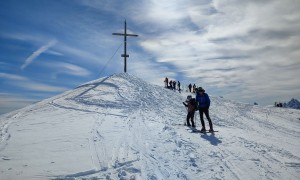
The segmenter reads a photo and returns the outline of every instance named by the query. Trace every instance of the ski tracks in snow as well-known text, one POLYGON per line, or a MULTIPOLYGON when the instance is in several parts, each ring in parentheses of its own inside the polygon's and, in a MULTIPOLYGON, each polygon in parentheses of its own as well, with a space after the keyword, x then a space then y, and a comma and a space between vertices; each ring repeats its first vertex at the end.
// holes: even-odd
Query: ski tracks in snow
MULTIPOLYGON (((181 111, 172 112, 168 108, 166 115, 162 107, 166 105, 157 104, 155 107, 151 99, 154 96, 167 96, 164 94, 155 94, 148 90, 146 84, 142 88, 132 84, 126 84, 126 86, 118 87, 116 86, 112 89, 117 92, 118 97, 114 97, 119 102, 131 106, 124 109, 119 109, 118 106, 110 106, 108 107, 98 106, 97 111, 106 114, 96 120, 92 128, 90 141, 91 153, 91 158, 95 167, 95 174, 84 177, 91 177, 95 176, 110 179, 189 179, 184 169, 191 169, 196 172, 198 168, 194 159, 198 158, 189 150, 192 146, 189 142, 176 137, 177 135, 171 124, 170 118, 176 118, 181 111), (183 159, 178 159, 178 156, 183 153, 186 153, 187 162, 183 159), (111 114, 127 114, 127 117, 115 116, 111 116, 111 114), (179 149, 186 146, 186 152, 179 149), (144 99, 141 102, 140 98, 144 99)), ((110 82, 104 82, 107 86, 110 82)), ((84 95, 88 95, 87 91, 84 95)))
MULTIPOLYGON (((181 95, 166 89, 148 84, 135 77, 126 74, 122 74, 101 79, 81 86, 74 90, 42 102, 38 107, 37 116, 33 116, 34 112, 27 118, 28 126, 34 125, 38 131, 42 126, 50 134, 45 134, 44 138, 37 138, 38 142, 49 146, 51 158, 43 160, 50 161, 51 167, 47 163, 38 172, 51 178, 64 179, 146 179, 150 180, 167 179, 281 179, 285 177, 292 179, 298 179, 300 171, 299 144, 299 126, 294 122, 299 113, 291 111, 285 112, 283 117, 281 117, 282 110, 263 109, 218 98, 212 98, 212 104, 210 112, 214 127, 218 132, 214 134, 208 134, 193 133, 191 129, 182 125, 185 121, 186 111, 181 102, 185 100, 186 94, 181 95), (70 166, 65 164, 68 161, 81 164, 70 166), (281 120, 285 117, 293 126, 281 120), (50 130, 55 130, 58 135, 52 134, 50 130), (41 142, 46 139, 53 144, 41 142), (291 142, 278 142, 278 140, 288 140, 291 142), (281 144, 287 146, 282 148, 281 144)), ((9 139, 9 123, 2 122, 0 131, 2 144, 9 139)), ((200 126, 199 115, 197 111, 195 119, 198 130, 200 126)), ((7 157, 1 157, 0 161, 14 161, 7 157)), ((40 148, 38 144, 30 144, 35 146, 40 148)), ((8 169, 5 173, 9 174, 8 169)))
MULTIPOLYGON (((223 129, 221 133, 224 139, 220 151, 224 157, 225 166, 231 171, 233 176, 236 179, 281 179, 281 177, 293 177, 297 179, 297 174, 299 174, 299 165, 300 159, 295 148, 299 143, 292 137, 299 136, 299 128, 295 127, 292 128, 287 125, 290 123, 281 123, 283 122, 280 116, 274 116, 276 109, 257 108, 257 107, 247 104, 236 103, 227 101, 227 102, 219 98, 215 98, 213 102, 217 104, 211 108, 213 123, 218 127, 223 129), (285 139, 285 138, 291 141, 284 144, 289 147, 283 147, 279 139, 285 139), (237 147, 239 151, 236 150, 237 147)), ((286 121, 293 121, 292 119, 296 119, 291 112, 291 119, 287 119, 285 116, 286 121)))

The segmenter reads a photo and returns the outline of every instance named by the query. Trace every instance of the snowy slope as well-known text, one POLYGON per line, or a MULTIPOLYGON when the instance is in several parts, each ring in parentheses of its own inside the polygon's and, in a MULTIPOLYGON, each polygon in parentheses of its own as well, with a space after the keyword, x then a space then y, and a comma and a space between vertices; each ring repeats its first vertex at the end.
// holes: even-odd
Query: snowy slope
MULTIPOLYGON (((126 74, 119 74, 90 82, 65 93, 0 117, 0 179, 130 179, 274 179, 300 179, 300 173, 300 110, 273 108, 265 108, 235 102, 211 96, 212 103, 210 112, 215 129, 220 131, 214 135, 208 134, 192 133, 190 129, 182 125, 187 112, 181 102, 185 100, 187 93, 180 94, 160 87, 151 85, 133 76, 126 74)), ((196 125, 200 124, 198 113, 196 125)))

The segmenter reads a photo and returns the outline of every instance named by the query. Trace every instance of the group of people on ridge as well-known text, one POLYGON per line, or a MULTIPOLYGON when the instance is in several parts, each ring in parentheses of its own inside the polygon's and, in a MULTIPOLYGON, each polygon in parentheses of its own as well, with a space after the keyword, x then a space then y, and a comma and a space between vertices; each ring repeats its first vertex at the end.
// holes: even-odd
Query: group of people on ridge
POLYGON ((283 107, 283 103, 279 102, 275 102, 274 106, 277 107, 283 107))
POLYGON ((197 93, 196 92, 196 88, 197 88, 195 84, 192 86, 192 84, 189 84, 188 86, 189 92, 197 93))
MULTIPOLYGON (((189 89, 189 92, 196 93, 196 98, 192 98, 191 94, 188 96, 186 101, 182 103, 187 107, 188 114, 187 112, 186 123, 186 125, 194 128, 195 124, 194 120, 195 112, 199 110, 200 118, 202 127, 200 131, 201 132, 206 132, 206 129, 203 115, 205 115, 208 121, 210 127, 209 132, 214 132, 213 125, 211 119, 209 115, 210 99, 208 95, 202 87, 198 87, 198 89, 196 85, 189 84, 188 86, 187 93, 189 89)), ((174 80, 170 80, 166 77, 164 81, 165 85, 165 88, 176 90, 176 81, 174 80)), ((177 84, 178 88, 179 93, 181 91, 180 84, 179 80, 177 84)))
POLYGON ((180 85, 181 87, 181 85, 179 81, 176 83, 176 80, 172 80, 168 81, 170 80, 166 77, 164 81, 165 83, 165 87, 172 90, 176 90, 176 85, 177 83, 177 88, 180 93, 181 90, 180 85))
POLYGON ((209 123, 209 128, 210 126, 209 132, 214 132, 212 123, 211 119, 209 115, 210 99, 208 95, 202 87, 200 87, 195 89, 196 94, 196 98, 192 98, 192 97, 190 94, 187 98, 186 102, 183 102, 183 103, 187 108, 188 113, 186 118, 186 122, 187 126, 190 126, 195 127, 194 118, 195 113, 198 109, 199 110, 200 118, 202 127, 200 131, 201 132, 206 132, 205 122, 204 121, 203 115, 204 113, 209 123))

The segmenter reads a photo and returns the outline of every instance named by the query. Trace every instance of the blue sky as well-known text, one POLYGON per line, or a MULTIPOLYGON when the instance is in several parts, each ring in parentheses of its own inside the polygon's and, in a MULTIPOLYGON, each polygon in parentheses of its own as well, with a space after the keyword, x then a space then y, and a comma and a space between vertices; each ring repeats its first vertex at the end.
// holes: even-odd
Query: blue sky
POLYGON ((61 93, 88 81, 96 79, 100 77, 123 72, 123 60, 120 56, 123 52, 122 37, 112 36, 113 32, 123 32, 124 20, 127 20, 128 31, 139 35, 139 37, 128 37, 128 72, 152 83, 163 85, 163 80, 166 76, 172 79, 180 80, 184 84, 193 83, 204 88, 210 95, 219 96, 247 103, 257 102, 263 105, 272 104, 276 101, 289 101, 292 97, 300 99, 300 3, 296 0, 243 0, 176 0, 71 0, 0 0, 0 113, 4 113, 61 93), (117 52, 103 72, 100 72, 108 61, 117 50, 117 52))

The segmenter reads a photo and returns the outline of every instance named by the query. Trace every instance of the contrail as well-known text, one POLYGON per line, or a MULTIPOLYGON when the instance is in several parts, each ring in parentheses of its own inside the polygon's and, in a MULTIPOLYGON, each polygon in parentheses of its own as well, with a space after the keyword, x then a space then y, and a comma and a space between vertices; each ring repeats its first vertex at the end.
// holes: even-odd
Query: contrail
POLYGON ((51 47, 55 45, 57 42, 57 40, 55 39, 53 40, 52 40, 47 44, 41 47, 30 55, 25 61, 23 65, 21 67, 22 70, 26 68, 28 65, 32 63, 35 58, 36 58, 42 53, 46 51, 51 47))

